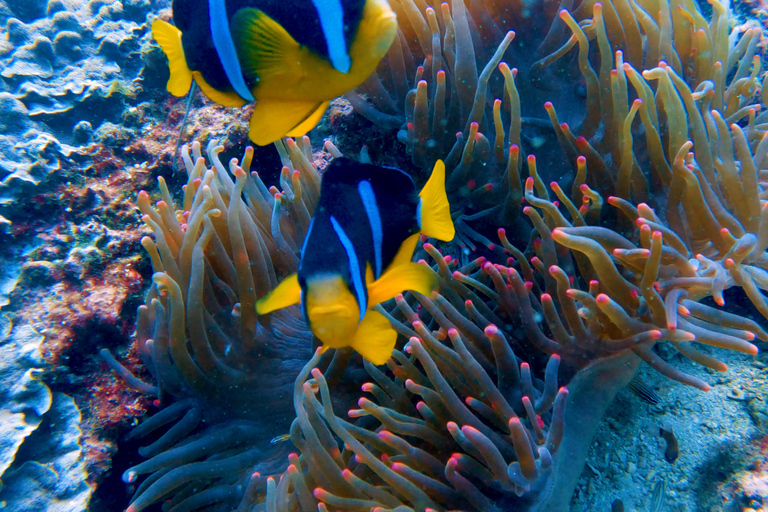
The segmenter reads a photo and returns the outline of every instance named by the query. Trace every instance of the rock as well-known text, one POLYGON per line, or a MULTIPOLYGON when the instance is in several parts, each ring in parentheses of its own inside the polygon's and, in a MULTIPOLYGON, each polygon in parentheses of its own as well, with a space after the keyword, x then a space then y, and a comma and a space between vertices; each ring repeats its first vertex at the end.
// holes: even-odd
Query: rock
POLYGON ((91 124, 87 121, 80 121, 73 127, 73 142, 81 145, 90 142, 93 134, 93 128, 91 124))

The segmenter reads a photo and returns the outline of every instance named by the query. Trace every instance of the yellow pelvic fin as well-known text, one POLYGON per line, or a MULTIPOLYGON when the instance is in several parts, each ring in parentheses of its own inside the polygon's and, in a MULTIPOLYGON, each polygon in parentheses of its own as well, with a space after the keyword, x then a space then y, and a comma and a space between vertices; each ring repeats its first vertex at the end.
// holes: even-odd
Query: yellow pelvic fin
POLYGON ((281 282, 276 288, 256 303, 256 312, 261 315, 269 313, 273 311, 287 307, 300 302, 301 292, 297 274, 293 274, 281 282))
POLYGON ((352 348, 359 353, 365 359, 375 365, 383 365, 391 357, 397 338, 397 334, 385 317, 376 311, 369 310, 358 327, 352 343, 352 348))
POLYGON ((303 135, 313 128, 319 121, 327 107, 328 102, 319 103, 315 101, 285 101, 269 99, 259 99, 256 104, 250 120, 249 137, 255 143, 261 146, 269 144, 286 136, 298 136, 303 135))
POLYGON ((300 60, 300 45, 281 25, 259 9, 253 8, 242 8, 232 19, 232 32, 238 51, 238 56, 244 76, 252 80, 260 80, 272 75, 285 74, 289 64, 294 66, 297 56, 300 60))
POLYGON ((187 64, 182 45, 181 38, 182 33, 179 29, 167 22, 158 19, 153 22, 151 27, 153 38, 158 42, 169 61, 170 77, 167 83, 167 90, 173 95, 179 97, 185 96, 191 87, 192 77, 192 73, 187 64))
POLYGON ((426 236, 445 241, 451 241, 456 233, 451 217, 449 204, 445 189, 445 166, 442 160, 438 160, 428 181, 419 194, 421 201, 421 230, 426 236))
POLYGON ((234 91, 224 92, 220 91, 214 88, 205 81, 201 73, 195 70, 192 74, 195 81, 206 96, 212 101, 220 105, 227 107, 241 107, 247 102, 234 91))
POLYGON ((386 301, 407 290, 415 291, 424 295, 428 295, 437 287, 437 276, 429 267, 416 263, 406 263, 405 265, 391 266, 382 274, 380 278, 367 286, 368 294, 368 301, 370 306, 386 301))

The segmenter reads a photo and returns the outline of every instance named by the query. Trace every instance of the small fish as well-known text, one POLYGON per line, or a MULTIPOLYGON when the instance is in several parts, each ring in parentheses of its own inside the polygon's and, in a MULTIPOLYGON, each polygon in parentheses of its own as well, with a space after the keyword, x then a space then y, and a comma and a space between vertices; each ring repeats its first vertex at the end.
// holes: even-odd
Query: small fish
POLYGON ((670 463, 674 463, 677 459, 679 455, 679 444, 677 439, 674 433, 671 428, 669 429, 659 428, 659 435, 665 440, 666 444, 665 455, 665 459, 670 463))
POLYGON ((635 375, 629 383, 628 386, 636 395, 651 405, 658 405, 661 401, 661 399, 657 392, 637 375, 635 375))
POLYGON ((194 80, 208 98, 221 105, 238 107, 250 102, 257 102, 250 122, 249 136, 257 145, 265 145, 286 136, 300 137, 317 125, 331 100, 349 91, 367 79, 387 52, 397 33, 397 18, 386 0, 173 0, 172 7, 175 26, 159 19, 152 23, 152 34, 168 58, 171 75, 166 90, 178 97, 184 96, 194 80))
POLYGON ((291 439, 291 435, 290 433, 286 433, 286 434, 279 435, 270 440, 270 444, 274 444, 273 445, 278 443, 287 441, 291 439))
POLYGON ((442 161, 437 162, 427 183, 418 194, 412 178, 401 170, 359 163, 343 158, 336 158, 324 173, 317 210, 311 221, 301 252, 298 273, 290 276, 256 304, 256 312, 261 315, 301 302, 305 318, 315 336, 323 342, 324 349, 350 346, 374 365, 384 364, 390 357, 398 335, 383 315, 372 309, 374 305, 385 301, 408 289, 428 294, 437 286, 433 272, 425 266, 410 262, 420 234, 450 242, 455 232, 445 188, 445 168, 442 161))
POLYGON ((661 478, 655 485, 653 489, 651 500, 648 507, 648 512, 661 512, 662 508, 663 508, 666 496, 666 485, 665 481, 661 478))

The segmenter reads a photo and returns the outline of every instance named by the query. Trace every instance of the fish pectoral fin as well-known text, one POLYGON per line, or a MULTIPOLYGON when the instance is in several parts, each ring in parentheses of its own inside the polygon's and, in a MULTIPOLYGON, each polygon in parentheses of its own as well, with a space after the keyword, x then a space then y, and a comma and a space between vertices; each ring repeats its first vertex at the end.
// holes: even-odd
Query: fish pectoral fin
POLYGON ((175 96, 180 97, 185 96, 191 87, 192 79, 192 72, 188 67, 184 53, 181 38, 182 34, 180 30, 176 27, 167 22, 158 19, 153 22, 151 27, 153 37, 158 43, 169 60, 170 77, 167 83, 167 88, 168 92, 175 96))
POLYGON ((415 291, 424 295, 428 295, 437 287, 437 277, 432 269, 422 264, 410 262, 404 265, 390 266, 379 279, 368 285, 368 301, 371 306, 387 301, 406 290, 415 291))
POLYGON ((301 59, 301 48, 298 42, 277 22, 259 9, 250 7, 240 9, 232 20, 232 34, 238 50, 238 56, 244 76, 254 81, 260 80, 275 74, 286 74, 288 69, 293 69, 301 59))
POLYGON ((261 146, 266 145, 287 136, 297 137, 302 136, 316 126, 328 106, 328 102, 289 100, 284 101, 271 99, 259 99, 256 104, 250 120, 249 137, 255 143, 261 146))
POLYGON ((411 263, 415 249, 417 245, 420 234, 416 233, 404 240, 390 265, 392 267, 402 266, 411 263))
POLYGON ((377 366, 385 364, 387 360, 391 357, 397 338, 397 334, 388 321, 383 315, 373 310, 369 310, 358 327, 351 346, 356 351, 366 360, 377 366))
POLYGON ((450 211, 450 207, 445 188, 445 164, 439 159, 435 164, 432 174, 424 187, 419 194, 421 201, 421 211, 420 224, 421 230, 426 236, 449 242, 454 238, 455 230, 450 211))
POLYGON ((299 303, 301 299, 301 289, 298 280, 297 274, 293 274, 283 280, 279 285, 268 294, 256 302, 256 312, 261 315, 299 303))

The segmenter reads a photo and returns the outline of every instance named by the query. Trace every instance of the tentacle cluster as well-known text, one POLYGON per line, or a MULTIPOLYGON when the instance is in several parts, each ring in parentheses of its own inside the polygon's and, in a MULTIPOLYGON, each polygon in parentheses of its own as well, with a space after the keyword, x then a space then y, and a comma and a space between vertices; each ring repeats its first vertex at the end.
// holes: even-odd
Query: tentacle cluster
POLYGON ((161 403, 169 406, 136 428, 131 437, 153 439, 139 453, 149 459, 126 471, 123 480, 133 483, 140 475, 150 474, 138 487, 129 510, 135 512, 169 496, 175 510, 195 510, 204 505, 232 506, 243 493, 241 479, 256 467, 282 469, 283 447, 268 444, 276 429, 287 430, 293 416, 290 397, 294 377, 311 356, 312 338, 296 306, 257 321, 254 304, 285 275, 296 270, 298 249, 319 195, 319 175, 307 140, 287 141, 280 146, 285 165, 281 177, 282 192, 267 189, 256 172, 248 173, 253 151, 248 147, 241 163, 234 159, 226 169, 218 157, 223 148, 213 141, 207 146, 208 168, 198 143, 181 149, 187 175, 180 211, 174 211, 174 201, 163 179, 159 179, 161 199, 152 205, 146 192, 139 193, 138 205, 155 238, 142 239, 154 269, 153 281, 144 306, 139 307, 135 340, 146 365, 157 381, 161 403))
POLYGON ((363 396, 358 402, 359 409, 349 410, 347 416, 359 419, 353 423, 336 415, 325 378, 316 366, 318 357, 309 362, 297 380, 294 395, 297 417, 291 429, 292 440, 302 453, 289 456, 290 466, 279 480, 267 479, 266 511, 357 510, 361 509, 442 510, 459 507, 465 510, 506 510, 515 503, 526 502, 542 488, 563 435, 567 389, 557 389, 558 355, 550 358, 544 381, 533 380, 529 366, 516 357, 500 330, 490 324, 485 330, 483 348, 451 327, 447 332, 452 348, 438 341, 439 332, 430 333, 420 321, 413 322, 421 337, 412 337, 404 349, 409 355, 396 350, 387 366, 391 376, 368 364, 366 369, 373 380, 361 387, 373 400, 363 396), (488 353, 480 357, 485 366, 472 353, 488 353))

